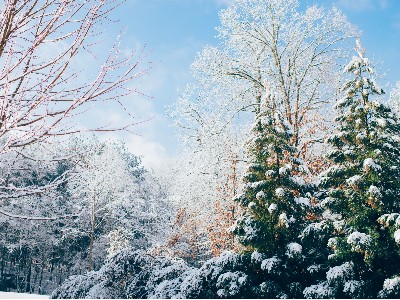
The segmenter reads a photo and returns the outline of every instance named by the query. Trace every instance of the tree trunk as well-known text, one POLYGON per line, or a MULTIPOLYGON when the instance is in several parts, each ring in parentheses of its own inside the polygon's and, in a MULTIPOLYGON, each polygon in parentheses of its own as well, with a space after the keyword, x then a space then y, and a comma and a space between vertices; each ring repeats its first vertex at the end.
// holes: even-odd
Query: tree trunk
POLYGON ((2 258, 1 265, 0 282, 0 288, 2 288, 4 284, 5 286, 4 272, 6 256, 6 248, 4 247, 2 247, 2 258))
POLYGON ((42 286, 44 271, 44 259, 42 258, 41 268, 40 275, 39 283, 38 292, 40 296, 43 292, 42 286))
POLYGON ((59 285, 61 285, 62 281, 62 273, 63 275, 62 270, 62 266, 59 266, 59 271, 60 269, 59 274, 59 285))
POLYGON ((96 200, 94 196, 93 198, 92 206, 91 223, 90 244, 89 249, 89 259, 88 270, 91 271, 93 270, 93 246, 94 240, 95 222, 96 218, 95 213, 96 206, 95 208, 96 200))
POLYGON ((32 265, 32 258, 31 255, 28 263, 28 272, 26 278, 26 287, 25 292, 27 293, 31 293, 31 281, 32 265))

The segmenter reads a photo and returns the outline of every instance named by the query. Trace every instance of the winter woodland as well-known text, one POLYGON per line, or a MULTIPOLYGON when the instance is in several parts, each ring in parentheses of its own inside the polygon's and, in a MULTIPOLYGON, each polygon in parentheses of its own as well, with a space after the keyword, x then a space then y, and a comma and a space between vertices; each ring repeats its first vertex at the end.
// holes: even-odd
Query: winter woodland
POLYGON ((168 115, 179 130, 180 155, 165 160, 151 169, 144 167, 139 156, 129 152, 123 141, 103 141, 98 132, 128 131, 137 123, 126 110, 122 99, 134 93, 135 80, 149 71, 146 50, 130 52, 120 48, 121 34, 111 46, 109 53, 96 56, 91 78, 82 78, 79 61, 99 50, 100 25, 109 22, 108 14, 124 3, 117 0, 17 0, 4 0, 1 7, 0 36, 0 291, 49 295, 52 299, 110 298, 400 298, 400 82, 388 91, 384 90, 385 80, 363 46, 361 33, 338 8, 302 7, 299 0, 237 0, 219 14, 218 46, 205 46, 191 65, 191 79, 181 96, 169 109, 168 115), (101 124, 92 128, 81 128, 77 122, 78 117, 102 103, 120 106, 127 113, 126 123, 117 127, 101 124))

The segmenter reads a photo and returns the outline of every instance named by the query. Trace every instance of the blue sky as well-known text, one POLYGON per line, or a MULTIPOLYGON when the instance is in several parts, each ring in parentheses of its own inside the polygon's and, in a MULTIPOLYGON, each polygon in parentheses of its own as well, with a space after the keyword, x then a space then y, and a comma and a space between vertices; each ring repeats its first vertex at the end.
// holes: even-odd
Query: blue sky
MULTIPOLYGON (((144 118, 153 117, 153 119, 138 126, 134 130, 136 134, 121 135, 132 152, 145 156, 146 163, 174 155, 179 147, 175 137, 176 131, 170 126, 172 122, 166 115, 165 108, 175 102, 181 92, 190 80, 189 68, 199 51, 207 44, 218 44, 215 27, 219 25, 218 12, 227 6, 231 0, 129 0, 114 12, 114 18, 120 21, 112 24, 107 29, 109 35, 116 34, 121 27, 125 27, 126 31, 122 47, 138 49, 145 46, 149 54, 148 58, 152 63, 152 68, 148 76, 134 83, 139 90, 153 98, 137 95, 132 98, 127 108, 137 116, 144 118)), ((301 0, 302 6, 315 3, 328 7, 334 4, 344 12, 352 23, 358 26, 363 33, 362 43, 367 49, 367 55, 375 60, 382 61, 382 70, 388 73, 382 84, 388 83, 393 84, 400 79, 400 0, 321 0, 317 1, 309 0, 301 0)))

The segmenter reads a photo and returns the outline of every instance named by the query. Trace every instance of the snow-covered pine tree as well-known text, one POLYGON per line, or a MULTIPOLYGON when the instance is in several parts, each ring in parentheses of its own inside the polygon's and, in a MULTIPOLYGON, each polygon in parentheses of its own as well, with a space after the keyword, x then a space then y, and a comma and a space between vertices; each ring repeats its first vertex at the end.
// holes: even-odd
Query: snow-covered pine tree
MULTIPOLYGON (((288 287, 290 282, 297 282, 295 286, 304 281, 304 272, 302 247, 298 242, 301 231, 305 226, 306 217, 311 203, 310 199, 304 197, 309 187, 301 177, 306 170, 301 160, 296 157, 296 148, 292 146, 293 132, 284 115, 280 111, 278 107, 282 107, 275 96, 267 89, 260 111, 252 128, 252 135, 247 145, 249 153, 250 163, 244 177, 245 185, 243 193, 235 198, 244 208, 243 216, 236 223, 235 231, 241 243, 246 247, 248 252, 261 253, 264 258, 269 257, 271 261, 261 265, 261 269, 266 270, 266 278, 270 280, 276 279, 276 283, 282 287, 281 292, 291 297, 300 297, 295 293, 296 288, 282 288, 288 287), (279 266, 280 272, 272 271, 273 267, 265 267, 270 264, 279 266)), ((269 297, 277 297, 280 295, 265 294, 269 297)))
MULTIPOLYGON (((385 219, 393 217, 393 213, 400 211, 400 126, 398 118, 388 107, 371 98, 384 93, 374 80, 374 72, 370 62, 365 56, 365 51, 357 40, 356 55, 345 68, 345 72, 352 74, 352 78, 345 82, 341 90, 346 95, 334 105, 339 112, 337 119, 337 133, 327 139, 334 148, 328 155, 334 164, 321 178, 321 187, 326 189, 326 197, 320 204, 325 209, 324 216, 333 227, 333 236, 327 244, 334 252, 328 257, 334 266, 327 271, 326 280, 304 290, 305 297, 350 297, 354 298, 365 297, 377 297, 386 279, 391 280, 393 276, 400 275, 400 249, 394 236, 394 230, 387 230, 379 223, 387 223, 385 219)), ((389 295, 381 291, 380 296, 389 295)), ((397 280, 398 290, 400 286, 400 280, 397 280)))
POLYGON ((300 175, 304 171, 302 161, 295 157, 296 148, 291 145, 291 140, 293 133, 290 125, 278 108, 279 104, 273 95, 267 90, 261 109, 253 125, 251 137, 247 144, 249 155, 251 161, 244 176, 245 185, 244 192, 234 199, 246 208, 243 216, 237 223, 235 230, 242 244, 250 250, 255 250, 268 254, 277 254, 281 252, 286 252, 285 246, 294 240, 299 235, 300 229, 298 222, 304 219, 306 210, 304 208, 310 205, 309 199, 300 197, 305 191, 306 186, 300 175))

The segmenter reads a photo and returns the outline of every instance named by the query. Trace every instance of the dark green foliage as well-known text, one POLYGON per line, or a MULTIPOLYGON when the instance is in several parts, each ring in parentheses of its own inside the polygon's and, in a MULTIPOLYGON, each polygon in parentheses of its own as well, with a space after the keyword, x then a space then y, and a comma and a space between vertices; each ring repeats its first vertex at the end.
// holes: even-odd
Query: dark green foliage
POLYGON ((333 251, 329 258, 332 268, 328 271, 326 285, 331 287, 332 297, 375 298, 382 287, 385 279, 400 275, 400 248, 394 237, 394 228, 388 230, 382 224, 386 222, 384 215, 389 217, 400 210, 400 123, 398 117, 386 106, 371 98, 380 95, 384 92, 378 87, 373 78, 373 70, 359 43, 356 50, 358 54, 344 70, 353 74, 353 78, 347 81, 342 89, 346 96, 335 105, 339 112, 337 119, 337 133, 328 138, 328 142, 334 147, 327 157, 334 163, 321 178, 320 186, 327 193, 320 204, 325 211, 324 217, 331 229, 331 238, 327 244, 333 251))
POLYGON ((277 108, 276 101, 271 95, 267 94, 261 106, 261 111, 258 115, 252 129, 252 138, 247 144, 251 161, 244 177, 245 187, 243 193, 235 199, 246 209, 242 218, 237 223, 235 232, 239 237, 240 242, 251 250, 255 250, 272 255, 277 254, 282 255, 286 250, 286 245, 298 238, 307 210, 310 205, 310 200, 302 197, 309 187, 304 182, 301 176, 305 169, 300 160, 295 157, 296 148, 291 145, 291 141, 293 134, 290 125, 277 108))
MULTIPOLYGON (((313 239, 311 232, 303 233, 309 223, 307 217, 314 212, 311 202, 311 193, 314 188, 303 180, 303 175, 308 171, 303 162, 296 157, 297 150, 293 145, 291 126, 278 108, 280 103, 267 91, 252 129, 252 136, 247 145, 251 162, 244 177, 245 186, 243 192, 236 199, 244 208, 244 214, 238 221, 234 232, 239 236, 239 240, 246 248, 245 254, 255 251, 265 258, 259 267, 248 267, 247 272, 251 288, 244 297, 278 298, 283 296, 297 298, 302 296, 302 290, 324 269, 317 263, 323 260, 322 255, 316 255, 315 248, 303 244, 313 239), (270 264, 271 269, 266 268, 270 264)), ((319 239, 318 234, 314 234, 314 239, 319 239)))
POLYGON ((118 298, 122 299, 147 298, 200 298, 205 299, 228 298, 300 298, 305 285, 292 280, 296 276, 288 263, 276 257, 265 258, 260 252, 241 254, 226 252, 218 257, 208 260, 198 269, 190 267, 181 259, 162 257, 153 257, 142 251, 134 251, 130 249, 125 249, 106 261, 104 266, 98 271, 88 273, 82 276, 73 276, 64 282, 62 286, 54 291, 51 297, 68 299, 77 298, 118 298))

